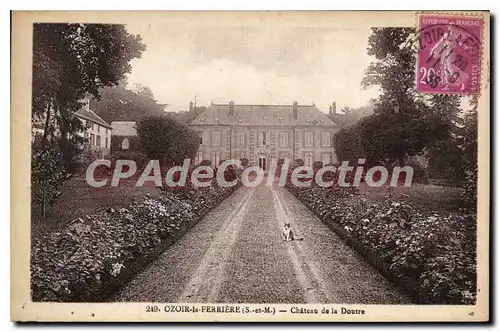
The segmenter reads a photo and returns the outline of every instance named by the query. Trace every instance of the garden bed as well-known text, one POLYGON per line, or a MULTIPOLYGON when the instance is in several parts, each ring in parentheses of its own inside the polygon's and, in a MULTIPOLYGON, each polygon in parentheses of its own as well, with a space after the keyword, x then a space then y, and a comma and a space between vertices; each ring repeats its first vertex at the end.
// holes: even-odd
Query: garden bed
POLYGON ((298 188, 289 183, 286 187, 324 222, 351 246, 363 255, 368 262, 382 273, 388 280, 401 287, 412 297, 413 302, 421 304, 474 304, 476 299, 476 213, 451 213, 428 211, 416 208, 411 204, 391 199, 375 203, 368 200, 361 194, 353 192, 346 193, 336 190, 321 188, 298 188))
POLYGON ((102 302, 181 237, 210 211, 234 191, 238 186, 222 188, 214 180, 212 186, 175 192, 170 191, 162 193, 159 197, 146 196, 143 201, 132 203, 128 208, 112 209, 79 218, 71 222, 60 231, 46 234, 36 238, 32 244, 31 261, 31 288, 33 301, 71 302, 102 302))

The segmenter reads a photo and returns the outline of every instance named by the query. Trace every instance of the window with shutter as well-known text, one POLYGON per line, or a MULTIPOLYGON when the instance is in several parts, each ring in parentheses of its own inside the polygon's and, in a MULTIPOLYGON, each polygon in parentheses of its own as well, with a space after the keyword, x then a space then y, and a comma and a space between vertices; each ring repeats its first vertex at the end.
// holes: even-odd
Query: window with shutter
POLYGON ((221 142, 221 133, 219 132, 212 132, 212 146, 220 146, 221 142))
POLYGON ((237 143, 239 147, 244 147, 245 145, 245 132, 238 132, 238 138, 237 143))
POLYGON ((330 132, 322 132, 322 146, 325 147, 330 147, 331 145, 331 137, 330 132))
POLYGON ((280 135, 280 147, 288 147, 289 141, 289 133, 287 132, 281 132, 280 135))
POLYGON ((314 146, 314 139, 313 132, 305 132, 305 145, 306 147, 310 147, 314 146))

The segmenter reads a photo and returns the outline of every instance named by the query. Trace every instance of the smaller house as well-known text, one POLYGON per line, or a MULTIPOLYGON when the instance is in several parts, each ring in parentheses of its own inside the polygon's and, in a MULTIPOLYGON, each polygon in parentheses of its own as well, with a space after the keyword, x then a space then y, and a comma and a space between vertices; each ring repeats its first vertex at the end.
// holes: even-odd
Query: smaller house
POLYGON ((140 149, 139 140, 136 127, 136 122, 130 121, 111 121, 112 133, 112 137, 111 148, 112 152, 129 150, 136 151, 140 149))
MULTIPOLYGON (((80 120, 84 128, 82 131, 75 134, 85 139, 83 145, 79 147, 85 149, 96 152, 101 158, 110 153, 111 137, 111 126, 94 112, 89 107, 89 102, 87 98, 81 101, 84 105, 81 109, 73 113, 74 116, 80 120)), ((36 138, 44 135, 47 118, 47 114, 43 113, 42 115, 36 116, 32 116, 32 142, 36 141, 36 138)), ((57 136, 61 135, 54 115, 54 111, 50 109, 50 114, 49 123, 51 127, 55 128, 52 135, 57 136)))
POLYGON ((84 147, 85 148, 98 153, 101 158, 110 154, 111 140, 111 134, 112 128, 109 124, 90 109, 88 99, 84 106, 78 111, 74 113, 83 123, 85 129, 82 134, 85 140, 84 147))

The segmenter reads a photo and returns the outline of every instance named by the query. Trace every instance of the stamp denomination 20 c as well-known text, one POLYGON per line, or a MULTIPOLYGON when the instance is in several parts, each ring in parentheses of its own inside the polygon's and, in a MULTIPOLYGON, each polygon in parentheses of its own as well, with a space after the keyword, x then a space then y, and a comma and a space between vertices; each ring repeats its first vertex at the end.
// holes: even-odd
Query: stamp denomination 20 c
POLYGON ((470 95, 479 93, 481 82, 482 32, 484 22, 482 18, 470 18, 462 16, 423 15, 419 16, 419 27, 418 34, 419 48, 417 72, 417 91, 425 93, 455 94, 470 95))

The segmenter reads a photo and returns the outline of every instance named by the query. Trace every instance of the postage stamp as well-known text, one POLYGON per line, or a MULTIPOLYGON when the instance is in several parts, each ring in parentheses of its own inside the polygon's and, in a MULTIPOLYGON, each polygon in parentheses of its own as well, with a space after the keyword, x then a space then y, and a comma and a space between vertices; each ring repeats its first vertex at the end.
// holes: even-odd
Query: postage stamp
POLYGON ((417 91, 424 93, 436 93, 469 95, 479 93, 481 82, 482 32, 484 22, 482 18, 465 17, 461 15, 457 16, 435 15, 421 15, 418 22, 419 46, 417 73, 417 91))

